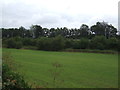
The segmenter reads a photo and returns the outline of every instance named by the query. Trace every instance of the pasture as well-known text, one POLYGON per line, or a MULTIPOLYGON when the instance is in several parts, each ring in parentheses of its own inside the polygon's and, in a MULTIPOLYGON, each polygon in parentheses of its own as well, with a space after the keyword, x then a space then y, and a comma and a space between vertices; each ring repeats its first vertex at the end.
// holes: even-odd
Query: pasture
POLYGON ((27 81, 31 84, 35 83, 36 84, 42 87, 46 87, 51 88, 55 87, 62 88, 117 88, 118 86, 118 55, 116 54, 107 54, 89 53, 71 52, 61 52, 43 51, 32 50, 14 49, 8 49, 4 48, 3 51, 4 52, 10 52, 15 62, 19 66, 15 68, 17 68, 17 72, 22 73, 20 74, 24 75, 26 81, 27 81), (60 70, 59 74, 56 77, 56 81, 54 80, 54 76, 52 75, 52 71, 55 72, 57 71, 55 70, 60 70), (58 63, 62 66, 56 69, 52 64, 54 63, 58 63))

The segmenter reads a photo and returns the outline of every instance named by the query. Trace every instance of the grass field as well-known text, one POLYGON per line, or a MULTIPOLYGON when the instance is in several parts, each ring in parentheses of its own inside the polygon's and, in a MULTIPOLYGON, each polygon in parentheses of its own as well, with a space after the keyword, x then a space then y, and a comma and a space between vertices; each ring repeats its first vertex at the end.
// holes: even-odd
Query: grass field
POLYGON ((63 65, 59 69, 63 70, 62 71, 60 74, 62 75, 57 77, 58 81, 56 81, 56 86, 66 88, 113 88, 118 87, 118 58, 117 54, 104 54, 86 53, 68 52, 55 52, 39 51, 31 50, 13 49, 3 49, 3 52, 11 52, 11 54, 13 57, 16 63, 19 64, 18 71, 19 72, 24 75, 25 79, 30 83, 34 83, 34 82, 39 85, 42 86, 46 85, 48 87, 55 87, 55 85, 53 85, 53 77, 51 74, 50 69, 55 70, 53 66, 52 67, 52 63, 57 62, 63 65), (62 80, 65 80, 61 82, 58 82, 62 80), (48 83, 47 85, 45 84, 48 83))

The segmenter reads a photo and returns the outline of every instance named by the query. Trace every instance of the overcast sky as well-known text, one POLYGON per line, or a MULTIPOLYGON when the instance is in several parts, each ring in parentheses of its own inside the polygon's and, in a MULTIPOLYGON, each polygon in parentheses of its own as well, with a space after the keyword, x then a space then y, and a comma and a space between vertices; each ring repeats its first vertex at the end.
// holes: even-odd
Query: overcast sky
POLYGON ((120 0, 3 0, 1 1, 0 2, 0 6, 1 10, 0 11, 3 13, 0 13, 1 18, 0 23, 0 27, 10 28, 11 27, 18 27, 22 26, 26 28, 28 28, 33 24, 37 24, 42 26, 43 27, 51 28, 54 27, 54 28, 59 27, 78 28, 80 28, 81 24, 86 24, 90 26, 94 25, 97 21, 102 21, 109 22, 107 23, 114 25, 117 29, 118 27, 118 1, 120 0))

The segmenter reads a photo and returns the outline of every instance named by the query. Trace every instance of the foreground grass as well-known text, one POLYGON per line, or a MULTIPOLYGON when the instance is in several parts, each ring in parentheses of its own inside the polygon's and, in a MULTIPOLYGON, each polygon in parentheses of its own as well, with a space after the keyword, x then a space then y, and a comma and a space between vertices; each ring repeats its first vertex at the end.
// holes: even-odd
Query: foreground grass
POLYGON ((118 87, 118 58, 117 54, 104 54, 86 53, 68 52, 51 52, 43 51, 27 50, 7 49, 3 49, 3 52, 11 52, 12 55, 15 61, 20 64, 19 69, 18 69, 20 73, 24 74, 26 80, 30 82, 31 83, 35 82, 37 84, 41 86, 44 86, 46 83, 47 81, 47 87, 55 87, 51 84, 53 83, 53 78, 51 74, 52 73, 48 71, 51 69, 53 69, 52 63, 57 62, 58 62, 63 65, 62 69, 64 69, 61 73, 60 79, 65 81, 60 84, 58 82, 59 87, 70 88, 113 88, 118 87))

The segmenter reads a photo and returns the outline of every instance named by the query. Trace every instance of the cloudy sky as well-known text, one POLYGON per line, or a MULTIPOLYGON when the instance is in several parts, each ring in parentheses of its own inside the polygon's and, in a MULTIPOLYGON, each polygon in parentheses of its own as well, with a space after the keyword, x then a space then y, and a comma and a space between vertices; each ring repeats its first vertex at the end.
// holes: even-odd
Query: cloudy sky
POLYGON ((33 24, 37 24, 42 26, 43 27, 51 28, 54 27, 54 28, 59 27, 78 28, 80 28, 81 24, 86 24, 90 26, 95 24, 98 21, 102 21, 109 22, 107 23, 114 25, 117 29, 118 25, 118 1, 120 0, 4 0, 0 1, 0 11, 3 13, 0 13, 0 22, 0 27, 10 28, 11 27, 18 27, 22 26, 26 28, 28 28, 33 24))

